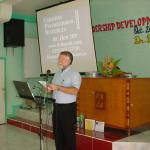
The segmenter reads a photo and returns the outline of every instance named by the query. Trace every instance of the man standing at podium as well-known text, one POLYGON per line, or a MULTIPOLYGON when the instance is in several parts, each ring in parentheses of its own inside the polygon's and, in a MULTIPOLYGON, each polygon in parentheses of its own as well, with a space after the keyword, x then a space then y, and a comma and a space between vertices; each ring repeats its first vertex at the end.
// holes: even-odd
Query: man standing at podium
POLYGON ((58 61, 58 65, 60 69, 61 70, 56 73, 55 74, 51 84, 47 86, 47 89, 50 93, 52 90, 53 94, 53 98, 56 100, 54 105, 53 118, 53 128, 55 140, 56 150, 76 150, 76 139, 75 134, 76 128, 75 123, 76 125, 76 99, 81 83, 81 77, 79 73, 75 71, 71 68, 71 65, 73 61, 73 56, 71 52, 67 51, 64 51, 59 54, 58 61))

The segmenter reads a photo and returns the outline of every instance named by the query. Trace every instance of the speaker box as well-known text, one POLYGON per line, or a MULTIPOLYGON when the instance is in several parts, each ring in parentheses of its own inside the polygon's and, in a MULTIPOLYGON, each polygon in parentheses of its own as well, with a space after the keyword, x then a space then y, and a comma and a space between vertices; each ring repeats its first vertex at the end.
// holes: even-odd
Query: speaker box
POLYGON ((4 47, 23 47, 25 42, 24 41, 24 20, 12 19, 8 22, 4 23, 4 47))

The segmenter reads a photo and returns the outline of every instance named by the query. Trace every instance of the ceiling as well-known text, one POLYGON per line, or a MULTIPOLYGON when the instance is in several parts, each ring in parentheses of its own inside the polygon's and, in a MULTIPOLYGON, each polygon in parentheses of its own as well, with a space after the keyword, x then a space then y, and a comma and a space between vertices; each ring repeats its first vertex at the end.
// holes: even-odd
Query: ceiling
POLYGON ((12 6, 13 13, 24 15, 30 16, 34 16, 36 15, 35 10, 43 8, 49 6, 59 3, 64 2, 69 0, 3 0, 3 1, 1 0, 2 2, 11 4, 12 6))

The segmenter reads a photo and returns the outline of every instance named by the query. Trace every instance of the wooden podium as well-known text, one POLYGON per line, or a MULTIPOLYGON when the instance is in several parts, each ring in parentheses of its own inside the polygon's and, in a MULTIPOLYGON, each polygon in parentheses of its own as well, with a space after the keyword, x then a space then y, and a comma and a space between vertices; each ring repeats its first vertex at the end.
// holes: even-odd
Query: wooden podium
POLYGON ((83 78, 77 101, 78 111, 79 114, 81 112, 86 116, 84 117, 106 122, 106 126, 127 130, 129 135, 132 129, 150 123, 150 78, 130 78, 132 79, 126 78, 83 78))

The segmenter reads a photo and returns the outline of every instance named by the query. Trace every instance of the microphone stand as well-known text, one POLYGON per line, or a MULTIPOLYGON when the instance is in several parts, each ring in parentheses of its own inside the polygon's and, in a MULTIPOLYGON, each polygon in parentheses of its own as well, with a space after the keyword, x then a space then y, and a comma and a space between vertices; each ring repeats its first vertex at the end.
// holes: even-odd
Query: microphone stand
POLYGON ((40 150, 43 150, 43 138, 42 125, 42 107, 43 103, 42 100, 41 93, 40 91, 39 104, 39 111, 40 125, 40 150))
MULTIPOLYGON (((41 93, 40 91, 39 104, 39 111, 40 125, 40 150, 43 150, 43 145, 44 141, 43 143, 43 138, 42 125, 42 105, 45 104, 45 97, 44 97, 42 102, 42 98, 41 93), (44 101, 44 102, 43 103, 43 101, 44 101)), ((48 83, 48 79, 51 71, 49 70, 47 70, 46 77, 45 82, 46 80, 46 87, 48 83)))
POLYGON ((38 95, 40 96, 34 96, 34 100, 35 100, 38 106, 39 112, 39 121, 40 127, 39 125, 40 128, 39 133, 38 133, 40 137, 40 150, 43 150, 43 139, 42 126, 42 110, 43 100, 41 92, 41 90, 42 89, 38 88, 40 94, 38 95))

